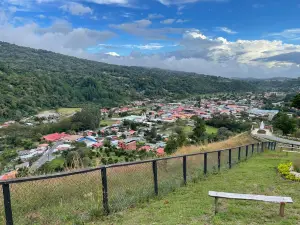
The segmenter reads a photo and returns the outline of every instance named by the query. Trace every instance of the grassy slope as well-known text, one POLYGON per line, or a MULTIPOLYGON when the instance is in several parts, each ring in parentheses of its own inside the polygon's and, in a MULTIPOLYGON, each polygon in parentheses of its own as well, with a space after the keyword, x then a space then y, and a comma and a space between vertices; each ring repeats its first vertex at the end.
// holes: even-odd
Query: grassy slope
POLYGON ((176 155, 178 155, 194 153, 202 151, 213 151, 222 149, 226 149, 235 147, 249 144, 257 142, 251 137, 251 136, 246 133, 242 133, 242 134, 237 135, 228 139, 228 140, 217 142, 212 143, 205 145, 198 145, 184 146, 179 149, 176 153, 176 155))
POLYGON ((299 212, 300 206, 300 183, 291 182, 283 179, 277 174, 276 169, 277 165, 281 162, 285 162, 289 159, 285 155, 280 153, 269 152, 259 156, 256 156, 245 163, 241 163, 232 169, 219 174, 207 177, 197 183, 189 183, 187 187, 181 188, 159 200, 152 200, 148 203, 142 204, 137 208, 130 209, 111 216, 104 221, 95 224, 123 224, 127 225, 140 224, 237 224, 300 224, 300 216, 299 212), (208 190, 242 193, 270 195, 291 196, 295 203, 286 206, 286 216, 282 218, 278 216, 279 212, 279 204, 250 201, 220 200, 220 213, 214 216, 214 211, 213 198, 208 197, 208 190))

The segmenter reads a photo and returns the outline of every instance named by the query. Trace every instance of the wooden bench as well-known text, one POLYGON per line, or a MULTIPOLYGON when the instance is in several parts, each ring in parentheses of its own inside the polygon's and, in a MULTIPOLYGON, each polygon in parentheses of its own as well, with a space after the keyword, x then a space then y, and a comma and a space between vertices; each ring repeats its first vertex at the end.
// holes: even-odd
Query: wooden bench
POLYGON ((231 199, 246 200, 262 201, 267 202, 280 203, 280 216, 284 217, 284 207, 286 203, 293 203, 293 201, 291 197, 271 196, 259 195, 245 194, 229 193, 221 192, 209 191, 209 196, 214 197, 215 197, 215 214, 217 214, 218 210, 218 199, 221 198, 231 199))
POLYGON ((300 153, 300 149, 299 147, 295 147, 283 145, 281 145, 277 147, 280 147, 280 151, 282 152, 286 152, 286 156, 288 156, 288 153, 300 153), (286 150, 283 150, 284 147, 286 150))

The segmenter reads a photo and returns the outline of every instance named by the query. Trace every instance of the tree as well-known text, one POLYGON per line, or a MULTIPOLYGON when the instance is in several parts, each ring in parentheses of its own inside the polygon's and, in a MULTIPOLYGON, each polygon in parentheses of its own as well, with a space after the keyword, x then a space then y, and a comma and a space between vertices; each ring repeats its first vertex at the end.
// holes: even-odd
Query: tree
POLYGON ((299 93, 293 98, 291 106, 296 108, 299 109, 300 109, 300 93, 299 93))
POLYGON ((183 128, 181 127, 177 127, 176 126, 175 131, 177 135, 177 143, 179 147, 181 147, 185 144, 187 137, 185 133, 183 128))
POLYGON ((282 131, 283 133, 283 135, 285 135, 293 133, 296 129, 297 123, 295 119, 294 118, 290 118, 287 114, 283 113, 278 113, 273 119, 273 124, 274 128, 276 128, 282 131))
POLYGON ((195 124, 195 126, 193 130, 192 139, 196 141, 197 142, 199 142, 202 136, 203 137, 204 135, 206 130, 206 126, 204 120, 203 120, 200 118, 196 118, 195 121, 196 119, 195 124))
POLYGON ((75 114, 72 118, 72 122, 74 125, 75 130, 89 130, 87 129, 93 130, 99 127, 99 126, 101 119, 101 113, 99 109, 95 107, 91 107, 89 108, 85 108, 75 114))
POLYGON ((171 154, 175 152, 176 152, 177 148, 178 148, 178 144, 177 140, 175 136, 170 136, 165 147, 165 149, 164 149, 167 154, 171 154))

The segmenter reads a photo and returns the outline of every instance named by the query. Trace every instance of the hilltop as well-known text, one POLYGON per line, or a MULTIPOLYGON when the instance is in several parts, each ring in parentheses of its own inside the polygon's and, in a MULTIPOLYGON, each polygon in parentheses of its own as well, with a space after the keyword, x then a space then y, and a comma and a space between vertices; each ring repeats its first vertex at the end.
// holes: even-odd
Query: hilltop
POLYGON ((242 81, 207 75, 158 69, 150 68, 121 66, 102 63, 73 57, 42 50, 38 50, 26 47, 22 47, 4 42, 0 42, 0 77, 1 81, 0 108, 0 119, 17 118, 33 114, 42 109, 64 106, 74 107, 82 104, 95 103, 106 107, 115 106, 135 99, 164 97, 179 98, 187 97, 191 95, 208 93, 249 91, 254 89, 254 86, 242 81))

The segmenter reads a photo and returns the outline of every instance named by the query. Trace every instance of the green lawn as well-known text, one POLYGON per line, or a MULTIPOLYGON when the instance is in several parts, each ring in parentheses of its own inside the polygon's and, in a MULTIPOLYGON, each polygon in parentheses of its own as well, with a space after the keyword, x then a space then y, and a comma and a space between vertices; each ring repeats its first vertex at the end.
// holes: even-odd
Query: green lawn
POLYGON ((215 175, 211 175, 196 182, 191 182, 185 187, 180 188, 169 194, 157 199, 153 199, 146 203, 142 203, 137 207, 113 214, 105 218, 90 224, 123 224, 127 225, 142 224, 211 224, 219 225, 238 224, 289 224, 293 225, 300 224, 300 183, 292 182, 281 178, 277 173, 276 168, 279 163, 288 161, 293 154, 287 157, 284 154, 276 152, 268 152, 258 156, 255 156, 247 161, 235 166, 231 169, 215 175), (288 196, 293 198, 295 204, 286 205, 285 214, 284 218, 279 217, 279 204, 259 202, 221 199, 219 209, 220 211, 215 217, 214 212, 214 199, 208 196, 208 190, 241 193, 269 195, 288 196))
POLYGON ((81 111, 81 108, 59 108, 58 107, 57 112, 63 116, 68 116, 73 114, 74 113, 81 111))
POLYGON ((218 132, 218 128, 217 128, 210 126, 206 125, 206 132, 210 134, 214 134, 218 132))
POLYGON ((116 124, 117 121, 116 120, 112 120, 106 119, 108 120, 101 120, 100 125, 101 126, 110 126, 114 124, 116 124))

